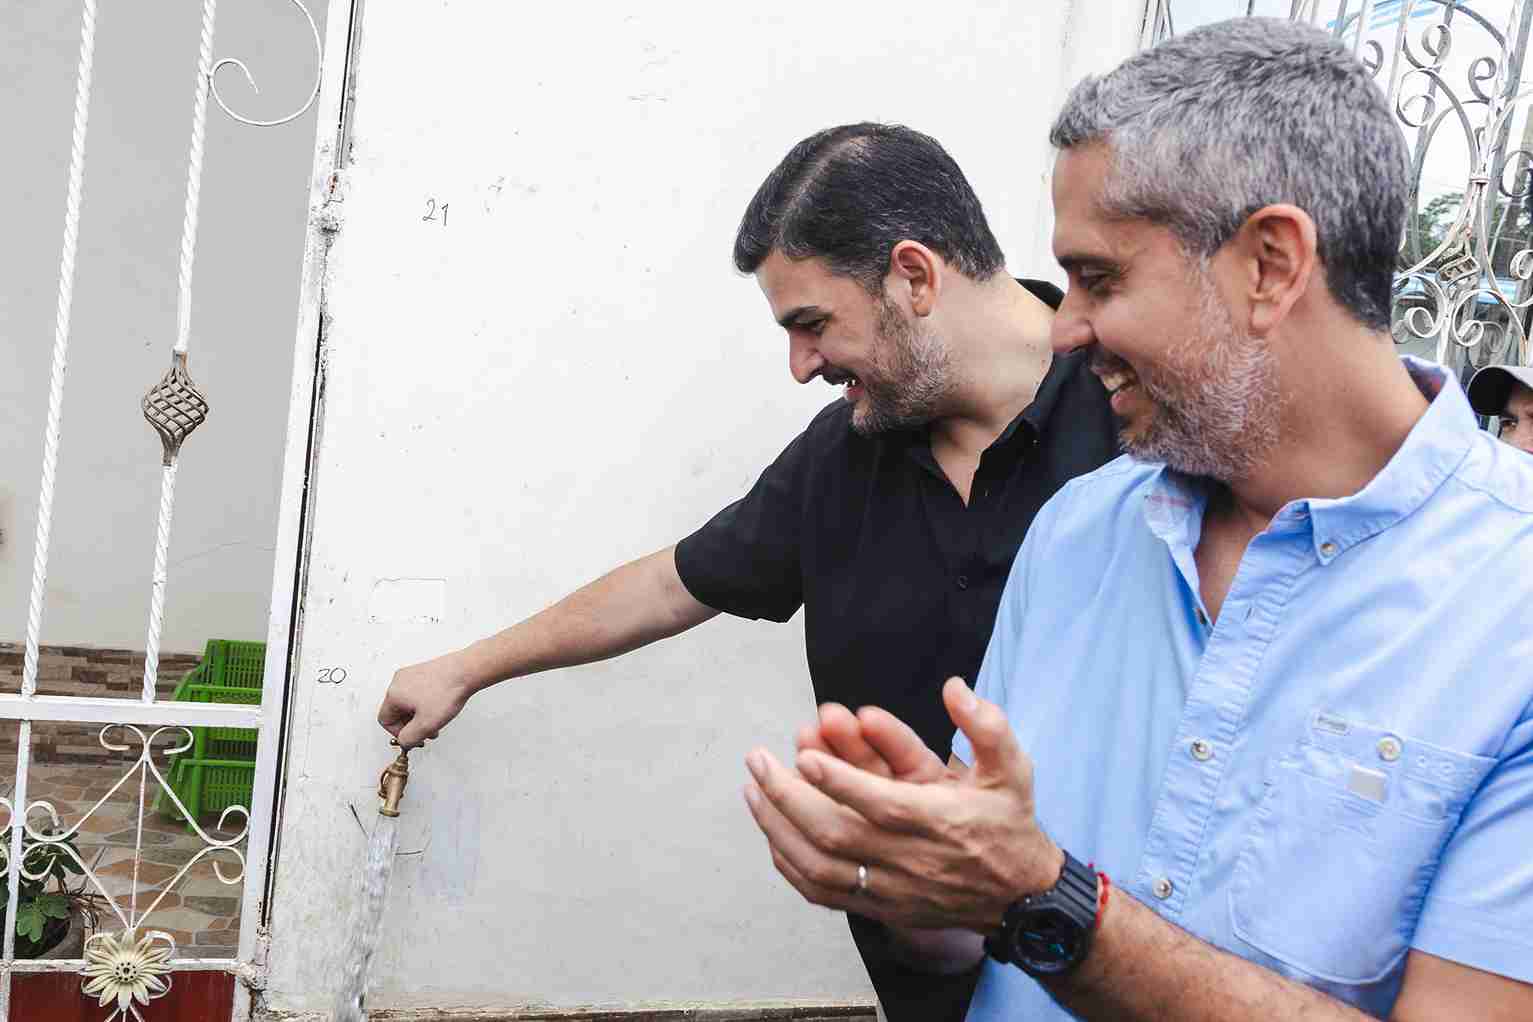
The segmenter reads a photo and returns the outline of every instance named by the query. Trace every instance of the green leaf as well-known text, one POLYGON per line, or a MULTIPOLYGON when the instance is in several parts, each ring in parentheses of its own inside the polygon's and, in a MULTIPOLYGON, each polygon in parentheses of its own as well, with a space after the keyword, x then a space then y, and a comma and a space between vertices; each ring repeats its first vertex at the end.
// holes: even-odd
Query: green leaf
POLYGON ((19 907, 17 915, 17 934, 26 937, 34 943, 41 940, 46 919, 35 901, 19 907))
POLYGON ((69 901, 63 896, 58 894, 47 894, 38 898, 35 903, 43 914, 54 919, 64 919, 69 917, 70 913, 69 901))

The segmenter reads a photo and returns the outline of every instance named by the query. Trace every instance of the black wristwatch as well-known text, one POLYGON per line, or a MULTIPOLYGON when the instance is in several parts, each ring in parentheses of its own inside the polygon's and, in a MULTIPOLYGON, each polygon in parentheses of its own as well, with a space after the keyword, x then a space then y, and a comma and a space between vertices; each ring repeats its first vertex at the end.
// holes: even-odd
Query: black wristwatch
POLYGON ((1098 909, 1098 876, 1066 851, 1061 873, 1053 888, 1024 897, 1011 905, 1004 914, 1000 933, 985 940, 987 953, 1002 963, 1013 964, 1035 978, 1057 977, 1069 973, 1085 958, 1090 948, 1098 909))

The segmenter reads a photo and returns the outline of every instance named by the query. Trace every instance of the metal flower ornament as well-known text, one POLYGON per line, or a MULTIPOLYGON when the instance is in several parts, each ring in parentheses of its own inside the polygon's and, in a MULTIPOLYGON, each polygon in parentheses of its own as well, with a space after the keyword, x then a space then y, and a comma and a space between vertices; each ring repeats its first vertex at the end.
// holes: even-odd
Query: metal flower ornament
POLYGON ((138 1007, 165 995, 171 989, 170 960, 175 948, 174 940, 162 931, 149 931, 135 941, 135 931, 129 930, 120 934, 98 933, 90 937, 84 945, 85 963, 82 990, 88 996, 96 996, 102 1008, 115 1001, 115 1008, 104 1022, 132 1019, 136 1022, 144 1022, 138 1007))

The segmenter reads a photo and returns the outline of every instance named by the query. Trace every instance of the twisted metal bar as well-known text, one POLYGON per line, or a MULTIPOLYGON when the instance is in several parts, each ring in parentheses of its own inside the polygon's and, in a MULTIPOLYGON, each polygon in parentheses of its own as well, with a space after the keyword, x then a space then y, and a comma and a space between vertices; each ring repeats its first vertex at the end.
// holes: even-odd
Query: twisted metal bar
POLYGON ((155 702, 159 649, 163 625, 165 591, 168 579, 168 549, 174 502, 175 483, 178 466, 177 459, 173 457, 171 463, 162 466, 162 486, 156 536, 149 625, 141 699, 145 704, 155 702))
MULTIPOLYGON (((208 103, 213 65, 212 46, 217 0, 204 0, 202 16, 187 182, 178 279, 178 316, 176 340, 173 349, 173 363, 184 365, 189 343, 193 276, 208 103)), ((145 664, 141 695, 143 703, 152 703, 155 698, 159 653, 163 627, 165 590, 168 578, 168 550, 179 451, 168 449, 162 471, 161 497, 157 524, 145 664)))
MULTIPOLYGON (((55 478, 58 455, 80 215, 83 196, 83 170, 93 72, 96 25, 96 0, 84 0, 77 74, 53 354, 39 496, 32 583, 30 592, 23 672, 20 694, 25 698, 35 695, 38 668, 41 615, 46 584, 55 478)), ((22 861, 22 833, 13 808, 10 846, 7 857, 6 920, 17 919, 22 861)), ((25 806, 32 729, 30 720, 22 720, 19 725, 14 796, 16 808, 25 806)), ((0 961, 11 963, 15 954, 15 925, 6 925, 0 941, 0 961)), ((12 972, 7 968, 0 977, 0 1019, 9 1017, 12 972)))
POLYGON ((195 252, 208 101, 213 69, 212 43, 217 0, 204 0, 199 48, 183 229, 181 239, 178 284, 178 328, 174 351, 181 354, 187 351, 190 329, 192 276, 195 252))
POLYGON ((34 568, 30 595, 21 695, 35 694, 41 617, 46 583, 55 477, 61 428, 61 414, 71 314, 79 224, 83 190, 83 167, 93 70, 96 21, 96 0, 84 0, 61 260, 54 345, 34 550, 34 568))

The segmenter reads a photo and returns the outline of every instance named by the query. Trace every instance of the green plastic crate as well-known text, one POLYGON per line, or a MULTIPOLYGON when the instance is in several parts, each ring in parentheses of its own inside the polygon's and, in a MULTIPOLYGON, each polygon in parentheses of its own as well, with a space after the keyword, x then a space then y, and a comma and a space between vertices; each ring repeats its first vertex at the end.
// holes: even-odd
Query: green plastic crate
MULTIPOLYGON (((219 812, 231 805, 249 806, 252 796, 257 733, 253 728, 192 728, 193 746, 172 759, 167 780, 177 796, 194 816, 219 812)), ((228 640, 208 640, 203 660, 182 679, 172 697, 173 701, 260 704, 266 643, 228 640)), ((154 810, 180 818, 181 814, 163 791, 156 796, 154 810)))
POLYGON ((267 644, 263 642, 224 640, 209 640, 206 647, 204 661, 208 684, 240 688, 261 688, 263 679, 267 644))
MULTIPOLYGON (((169 779, 178 796, 189 808, 195 805, 198 816, 220 813, 229 806, 239 806, 249 810, 255 766, 254 761, 193 758, 181 757, 174 765, 169 779)), ((169 814, 177 815, 174 805, 166 798, 169 814)))
MULTIPOLYGON (((173 757, 166 779, 183 804, 196 816, 219 812, 230 805, 249 806, 252 795, 257 731, 251 729, 221 728, 192 728, 193 747, 173 757)), ((261 690, 199 684, 182 681, 173 697, 179 701, 230 703, 257 705, 261 699, 261 690)), ((156 794, 155 811, 179 818, 181 814, 164 791, 156 794)))
MULTIPOLYGON (((254 761, 256 753, 257 733, 255 729, 210 727, 206 728, 193 728, 193 746, 190 752, 191 758, 230 759, 254 761)), ((261 701, 261 689, 212 685, 195 683, 178 688, 179 700, 188 702, 258 705, 261 701)))

